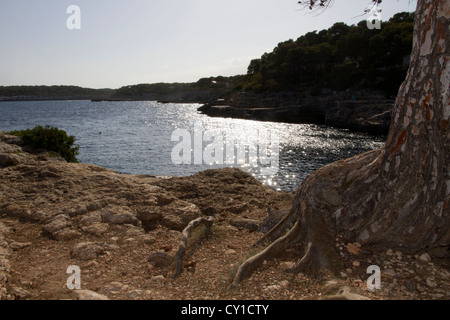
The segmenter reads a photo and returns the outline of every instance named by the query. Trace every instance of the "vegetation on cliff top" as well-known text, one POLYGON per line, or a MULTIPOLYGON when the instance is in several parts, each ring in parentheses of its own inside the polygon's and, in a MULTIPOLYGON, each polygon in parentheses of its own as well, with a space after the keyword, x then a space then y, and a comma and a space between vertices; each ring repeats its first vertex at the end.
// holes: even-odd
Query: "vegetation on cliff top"
POLYGON ((151 95, 161 96, 174 94, 182 92, 209 91, 216 91, 232 89, 233 84, 241 80, 242 76, 238 75, 233 77, 216 76, 202 78, 196 82, 190 83, 161 83, 143 84, 124 86, 116 90, 114 96, 119 97, 143 97, 151 95))
POLYGON ((47 86, 41 85, 43 86, 0 86, 0 97, 24 97, 47 98, 57 99, 58 98, 67 98, 88 99, 96 97, 108 97, 114 93, 115 89, 98 89, 84 88, 77 86, 67 86, 63 85, 47 86))
POLYGON ((312 93, 319 94, 322 88, 327 88, 337 91, 342 91, 349 88, 358 89, 380 90, 388 96, 396 94, 400 85, 405 78, 409 62, 409 57, 411 52, 414 21, 414 13, 403 12, 395 15, 388 21, 382 23, 380 30, 368 28, 365 20, 350 26, 340 22, 325 30, 309 32, 295 40, 282 41, 271 53, 264 53, 261 58, 252 60, 249 65, 247 75, 238 75, 231 77, 215 77, 203 78, 194 83, 178 83, 168 84, 164 83, 132 85, 119 88, 114 95, 121 97, 128 96, 141 97, 154 94, 168 94, 183 91, 192 91, 210 89, 221 90, 231 88, 256 93, 268 93, 284 91, 297 91, 302 92, 306 88, 313 88, 312 93))
POLYGON ((414 21, 414 13, 397 13, 387 22, 383 22, 380 29, 369 29, 365 20, 350 26, 343 23, 336 23, 327 30, 309 32, 295 40, 282 41, 271 53, 264 53, 261 58, 252 60, 248 68, 248 73, 241 82, 237 84, 237 88, 257 93, 289 90, 300 91, 305 87, 313 87, 316 94, 320 93, 320 88, 327 88, 338 91, 354 88, 382 90, 387 95, 395 95, 400 85, 405 78, 409 62, 409 56, 411 52, 414 21))
POLYGON ((412 45, 414 13, 403 12, 395 15, 389 21, 381 23, 381 29, 368 29, 365 20, 350 26, 340 22, 325 30, 309 32, 295 40, 288 40, 280 43, 272 52, 263 54, 261 58, 252 60, 249 64, 247 74, 228 77, 220 76, 206 77, 192 83, 146 83, 124 86, 117 89, 90 89, 73 86, 20 86, 0 87, 0 97, 35 97, 64 98, 71 97, 91 99, 96 98, 128 98, 149 99, 170 98, 177 94, 190 95, 200 91, 225 94, 237 89, 255 93, 270 93, 284 91, 291 91, 303 93, 308 89, 313 96, 319 94, 325 88, 337 91, 343 91, 347 89, 365 89, 382 91, 388 96, 395 95, 407 72, 412 45))

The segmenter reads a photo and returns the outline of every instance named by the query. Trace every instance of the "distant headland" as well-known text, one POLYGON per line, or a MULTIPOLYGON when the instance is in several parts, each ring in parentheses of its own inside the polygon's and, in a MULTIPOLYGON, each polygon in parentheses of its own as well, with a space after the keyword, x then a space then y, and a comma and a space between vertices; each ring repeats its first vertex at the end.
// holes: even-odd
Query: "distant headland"
POLYGON ((310 32, 294 40, 290 40, 279 43, 272 52, 263 54, 261 58, 250 61, 246 74, 226 77, 222 76, 207 77, 191 83, 158 83, 129 85, 116 89, 93 89, 74 86, 0 86, 0 101, 70 100, 113 101, 157 101, 161 103, 198 103, 203 105, 197 110, 209 116, 230 117, 264 121, 276 121, 294 123, 311 123, 331 126, 380 135, 387 135, 390 123, 390 115, 398 89, 405 78, 408 69, 412 43, 414 13, 403 12, 395 15, 388 21, 382 23, 381 29, 368 30, 365 21, 349 26, 343 23, 336 23, 328 29, 310 32))

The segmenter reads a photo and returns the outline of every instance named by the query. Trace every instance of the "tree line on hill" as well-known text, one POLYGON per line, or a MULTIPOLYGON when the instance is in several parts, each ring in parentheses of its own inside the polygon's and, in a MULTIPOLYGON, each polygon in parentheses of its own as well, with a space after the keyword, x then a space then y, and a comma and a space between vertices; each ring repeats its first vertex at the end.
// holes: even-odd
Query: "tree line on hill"
POLYGON ((77 86, 68 86, 62 85, 46 86, 42 85, 40 86, 0 86, 0 98, 14 98, 12 97, 21 98, 47 98, 51 99, 64 98, 90 99, 94 97, 109 97, 116 91, 113 89, 98 89, 84 88, 77 86))
POLYGON ((369 29, 365 20, 350 26, 343 23, 336 23, 327 30, 309 32, 295 40, 282 41, 271 53, 264 53, 261 58, 252 60, 249 65, 247 75, 237 84, 235 88, 256 93, 278 92, 288 90, 301 92, 304 87, 312 88, 312 93, 319 93, 322 88, 327 88, 337 91, 342 91, 349 88, 356 89, 370 89, 383 91, 387 95, 395 95, 399 87, 405 78, 411 53, 414 22, 414 13, 397 13, 389 21, 381 23, 381 29, 369 29))
POLYGON ((414 13, 403 12, 395 15, 388 21, 382 22, 381 29, 369 29, 365 20, 350 26, 341 22, 325 30, 309 32, 295 40, 291 39, 280 43, 269 53, 265 53, 258 59, 254 59, 249 63, 247 74, 228 77, 220 76, 203 78, 194 83, 160 83, 129 85, 116 89, 92 89, 73 86, 0 86, 0 97, 29 97, 62 98, 72 97, 89 99, 102 98, 134 98, 139 99, 163 97, 170 97, 184 92, 185 96, 193 92, 219 92, 223 94, 239 91, 255 93, 270 93, 286 91, 304 93, 306 89, 311 95, 319 95, 324 88, 336 91, 343 91, 350 88, 354 90, 363 89, 382 91, 387 96, 395 95, 407 72, 412 45, 414 13))

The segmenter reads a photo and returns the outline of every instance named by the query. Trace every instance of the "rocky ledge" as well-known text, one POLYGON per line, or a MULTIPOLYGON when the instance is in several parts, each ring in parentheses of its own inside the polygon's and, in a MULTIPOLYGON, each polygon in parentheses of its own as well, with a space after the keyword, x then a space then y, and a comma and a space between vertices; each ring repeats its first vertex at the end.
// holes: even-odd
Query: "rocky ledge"
POLYGON ((0 299, 69 299, 90 300, 123 299, 139 300, 184 299, 315 299, 337 292, 352 292, 349 298, 392 299, 444 299, 450 296, 449 274, 446 268, 425 254, 418 256, 408 256, 400 252, 374 253, 356 244, 346 244, 344 239, 336 238, 336 246, 341 252, 343 263, 341 278, 325 283, 302 274, 288 276, 283 271, 292 266, 300 255, 294 249, 278 259, 269 261, 237 290, 228 289, 238 265, 255 252, 254 243, 287 213, 294 194, 275 191, 263 185, 245 172, 235 169, 208 170, 188 177, 162 177, 143 175, 124 175, 90 164, 72 164, 46 152, 26 153, 17 138, 0 133, 0 299), (187 226, 202 217, 214 223, 209 227, 198 225, 189 236, 182 264, 182 274, 174 278, 176 257, 187 226), (381 290, 370 292, 366 288, 367 266, 376 263, 383 269, 381 290), (81 271, 79 288, 71 276, 76 267, 81 271))
POLYGON ((389 129, 391 114, 394 103, 394 99, 386 99, 381 93, 364 91, 351 92, 338 93, 327 92, 321 95, 316 96, 300 97, 295 93, 254 94, 244 93, 234 94, 227 98, 210 101, 197 109, 202 113, 210 116, 239 118, 263 121, 294 123, 306 123, 324 125, 377 135, 386 135, 389 129))

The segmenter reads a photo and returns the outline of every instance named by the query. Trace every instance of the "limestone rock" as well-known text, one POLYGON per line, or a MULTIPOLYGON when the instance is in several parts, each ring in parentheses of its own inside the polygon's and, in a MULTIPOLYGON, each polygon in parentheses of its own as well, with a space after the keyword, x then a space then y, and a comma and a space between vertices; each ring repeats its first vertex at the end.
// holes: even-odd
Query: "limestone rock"
POLYGON ((236 250, 232 249, 227 249, 229 250, 226 250, 224 254, 226 255, 224 256, 231 257, 236 257, 237 255, 237 254, 236 250))
POLYGON ((29 292, 24 289, 20 287, 15 287, 11 290, 12 296, 13 294, 16 298, 16 299, 20 300, 29 298, 31 295, 29 292))
POLYGON ((280 285, 270 285, 266 287, 263 289, 266 291, 278 291, 282 289, 282 286, 280 285))
POLYGON ((151 281, 159 281, 157 282, 165 281, 166 279, 163 275, 159 275, 157 276, 153 276, 151 279, 151 281))
POLYGON ((60 241, 65 240, 70 240, 75 239, 81 236, 81 234, 77 231, 73 229, 69 228, 65 228, 61 230, 59 230, 57 231, 52 234, 53 238, 60 241))
POLYGON ((387 269, 382 271, 383 274, 388 276, 391 277, 395 277, 397 274, 394 269, 390 268, 387 269))
POLYGON ((127 211, 122 208, 115 207, 113 208, 106 208, 102 210, 101 215, 103 221, 106 222, 113 224, 129 224, 138 225, 139 221, 131 212, 127 211))
POLYGON ((9 273, 10 271, 11 265, 9 261, 5 258, 0 258, 0 271, 5 271, 3 272, 9 273))
POLYGON ((137 214, 137 218, 142 221, 144 222, 155 221, 161 220, 163 216, 162 215, 160 211, 160 208, 156 206, 151 206, 153 207, 147 207, 139 210, 137 214))
POLYGON ((0 154, 5 154, 22 152, 22 150, 19 146, 5 143, 4 142, 0 142, 0 154))
POLYGON ((137 227, 133 225, 125 225, 123 226, 127 229, 126 230, 124 233, 125 236, 132 237, 136 237, 141 236, 145 234, 145 232, 142 227, 137 227))
POLYGON ((10 250, 8 250, 7 246, 7 242, 5 246, 6 247, 0 246, 0 258, 6 258, 11 255, 10 250))
POLYGON ((138 241, 139 241, 146 244, 152 244, 156 241, 155 237, 152 236, 147 234, 144 234, 137 237, 138 241))
POLYGON ((6 142, 4 143, 11 146, 20 146, 22 143, 21 138, 17 136, 13 135, 10 135, 3 132, 0 132, 0 141, 6 142))
POLYGON ((195 205, 181 200, 177 200, 172 202, 169 206, 164 207, 164 210, 162 224, 168 228, 176 230, 181 231, 189 224, 189 222, 201 216, 201 212, 199 208, 195 205))
POLYGON ((79 223, 80 226, 89 226, 96 223, 100 223, 102 220, 101 214, 99 212, 95 212, 83 216, 80 220, 79 223))
POLYGON ((260 227, 261 223, 262 222, 257 220, 244 218, 238 218, 230 221, 230 224, 236 227, 241 228, 250 229, 248 230, 257 231, 260 227))
POLYGON ((429 277, 426 279, 426 283, 428 287, 433 288, 437 287, 438 285, 434 278, 433 277, 429 277))
POLYGON ((103 254, 105 251, 104 247, 98 244, 89 242, 84 242, 76 245, 75 245, 71 251, 71 257, 75 259, 86 261, 87 260, 92 260, 96 259, 99 255, 103 254))
POLYGON ((10 216, 19 218, 25 220, 33 220, 31 212, 27 207, 13 203, 10 203, 3 207, 2 213, 3 213, 10 216))
POLYGON ((94 224, 86 226, 81 228, 83 232, 99 237, 105 234, 108 230, 108 224, 104 223, 94 223, 94 224))
POLYGON ((35 161, 33 156, 23 151, 20 146, 13 144, 9 144, 19 137, 9 136, 13 138, 8 138, 0 142, 0 168, 4 168, 18 165, 24 163, 31 163, 35 161))
POLYGON ((13 242, 9 244, 9 247, 13 250, 15 251, 18 250, 28 247, 32 245, 30 242, 24 243, 17 242, 13 242))
POLYGON ((138 298, 142 295, 143 291, 139 289, 134 289, 132 290, 131 290, 126 293, 126 297, 133 300, 138 298))
POLYGON ((103 287, 102 288, 100 291, 102 294, 108 295, 112 295, 120 293, 124 291, 127 291, 129 287, 128 286, 116 281, 114 282, 112 282, 103 287))
POLYGON ((352 254, 355 255, 359 255, 361 250, 357 247, 358 246, 352 243, 348 243, 347 246, 347 251, 352 254))
MULTIPOLYGON (((280 195, 261 184, 249 174, 233 168, 206 171, 194 177, 180 177, 172 183, 165 180, 155 182, 154 178, 138 178, 133 175, 122 174, 92 165, 80 163, 69 163, 56 159, 51 160, 21 151, 17 147, 5 148, 16 155, 29 157, 29 161, 6 168, 0 168, 0 213, 3 222, 0 226, 0 297, 13 297, 10 292, 12 262, 11 257, 30 253, 29 260, 37 256, 44 261, 58 248, 70 254, 71 264, 78 265, 93 279, 86 282, 94 287, 102 288, 106 284, 100 275, 104 272, 97 267, 110 263, 112 269, 117 267, 116 263, 128 264, 127 256, 108 254, 111 249, 120 248, 121 254, 127 250, 133 255, 146 250, 160 250, 172 253, 171 248, 189 222, 203 215, 225 215, 225 206, 248 204, 249 209, 254 209, 247 199, 251 196, 256 199, 254 203, 264 203, 263 208, 266 202, 279 203, 281 199, 286 199, 286 205, 294 196, 290 194, 280 195), (11 222, 11 229, 18 227, 21 232, 28 228, 33 231, 22 238, 19 232, 7 241, 3 235, 10 228, 8 218, 11 222), (145 229, 144 222, 157 222, 157 229, 145 229), (52 241, 39 237, 40 228, 52 241), (32 242, 32 247, 27 248, 18 242, 32 242), (120 247, 106 244, 115 240, 120 247), (92 235, 102 237, 102 240, 93 240, 92 235), (12 249, 25 251, 16 254, 12 249), (72 241, 80 236, 84 240, 72 241), (243 193, 235 196, 236 190, 243 193), (209 208, 203 212, 198 208, 209 208), (126 242, 131 238, 135 239, 131 242, 126 242), (24 229, 24 221, 28 222, 24 229)), ((159 267, 173 265, 173 257, 168 253, 164 253, 165 257, 157 259, 150 258, 149 263, 159 267)), ((80 298, 97 299, 96 293, 79 291, 80 298)), ((62 263, 67 267, 64 261, 51 258, 51 266, 62 263)), ((120 270, 125 278, 130 269, 128 265, 120 270)), ((21 264, 17 273, 25 272, 26 264, 21 264)), ((240 232, 234 227, 230 232, 240 232)), ((236 257, 235 251, 229 255, 236 257)))
POLYGON ((283 271, 289 270, 295 267, 295 263, 293 262, 281 262, 279 266, 279 268, 283 271))
POLYGON ((102 294, 100 294, 90 290, 75 290, 76 299, 79 300, 108 300, 110 299, 106 296, 102 294))
POLYGON ((18 155, 14 154, 0 154, 0 167, 3 168, 11 166, 14 166, 20 163, 20 159, 19 159, 18 155))
POLYGON ((8 233, 10 230, 4 223, 0 222, 0 235, 8 233))
POLYGON ((165 252, 158 252, 151 254, 147 259, 148 262, 157 268, 161 268, 169 266, 174 262, 174 257, 171 255, 165 252))
POLYGON ((45 231, 51 234, 68 227, 71 227, 70 217, 69 216, 64 214, 60 214, 55 217, 48 223, 43 227, 45 231))
POLYGON ((429 254, 428 253, 424 253, 419 256, 419 261, 424 262, 426 263, 431 261, 431 258, 429 254))

